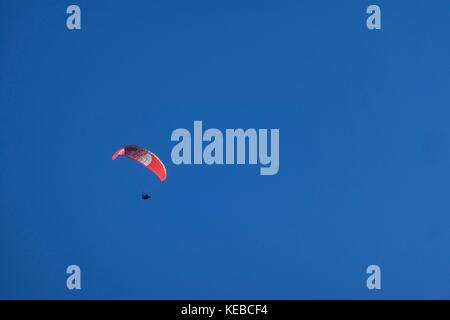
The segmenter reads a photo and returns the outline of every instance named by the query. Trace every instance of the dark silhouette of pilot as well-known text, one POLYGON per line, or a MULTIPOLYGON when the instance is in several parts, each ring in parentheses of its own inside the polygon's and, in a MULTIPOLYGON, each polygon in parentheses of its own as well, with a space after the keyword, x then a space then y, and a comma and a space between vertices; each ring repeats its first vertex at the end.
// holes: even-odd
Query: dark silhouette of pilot
POLYGON ((142 197, 141 195, 142 200, 147 200, 151 198, 151 196, 145 193, 142 193, 142 197))

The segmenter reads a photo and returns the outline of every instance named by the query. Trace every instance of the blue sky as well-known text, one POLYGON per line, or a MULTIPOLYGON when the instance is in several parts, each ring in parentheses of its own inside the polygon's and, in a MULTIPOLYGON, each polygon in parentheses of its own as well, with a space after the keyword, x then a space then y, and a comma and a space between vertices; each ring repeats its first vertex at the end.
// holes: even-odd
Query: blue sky
POLYGON ((82 31, 68 31, 65 25, 67 2, 61 1, 0 1, 0 291, 0 298, 210 299, 393 298, 449 298, 450 271, 450 165, 450 82, 449 1, 417 1, 76 1, 82 12, 82 31), (259 176, 259 166, 175 166, 170 159, 172 131, 179 128, 193 129, 193 120, 202 120, 204 128, 280 128, 280 172, 274 176, 259 176), (163 183, 132 161, 110 159, 114 151, 126 144, 146 146, 165 162, 169 178, 163 183), (382 291, 367 291, 365 268, 372 263, 382 267, 382 291), (368 31, 365 25, 367 5, 378 4, 382 11, 382 31, 368 31), (66 290, 66 266, 77 263, 82 269, 82 291, 66 290), (154 196, 149 202, 140 200, 142 190, 154 196))

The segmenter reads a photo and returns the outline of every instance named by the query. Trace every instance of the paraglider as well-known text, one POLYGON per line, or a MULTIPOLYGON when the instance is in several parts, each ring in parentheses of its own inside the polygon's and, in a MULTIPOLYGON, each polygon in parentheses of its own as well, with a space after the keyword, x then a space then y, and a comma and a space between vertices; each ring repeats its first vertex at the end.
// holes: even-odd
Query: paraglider
MULTIPOLYGON (((113 154, 112 159, 113 160, 120 156, 132 159, 144 166, 155 174, 159 178, 161 182, 165 180, 167 176, 166 168, 162 162, 155 154, 144 148, 137 146, 124 146, 118 150, 113 154)), ((147 200, 151 198, 151 196, 143 192, 141 197, 143 200, 147 200)))
POLYGON ((141 198, 143 200, 147 200, 151 198, 151 196, 145 193, 142 193, 141 198))

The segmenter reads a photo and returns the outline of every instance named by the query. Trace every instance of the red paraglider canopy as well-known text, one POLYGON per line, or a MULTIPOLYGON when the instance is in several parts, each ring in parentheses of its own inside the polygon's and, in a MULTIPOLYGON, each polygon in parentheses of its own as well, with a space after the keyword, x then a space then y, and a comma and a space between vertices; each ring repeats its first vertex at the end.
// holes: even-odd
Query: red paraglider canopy
POLYGON ((116 151, 112 156, 112 160, 114 160, 119 156, 121 156, 135 160, 149 169, 158 176, 158 178, 162 181, 166 180, 167 175, 165 167, 161 160, 153 153, 148 150, 141 147, 135 146, 125 146, 116 151))

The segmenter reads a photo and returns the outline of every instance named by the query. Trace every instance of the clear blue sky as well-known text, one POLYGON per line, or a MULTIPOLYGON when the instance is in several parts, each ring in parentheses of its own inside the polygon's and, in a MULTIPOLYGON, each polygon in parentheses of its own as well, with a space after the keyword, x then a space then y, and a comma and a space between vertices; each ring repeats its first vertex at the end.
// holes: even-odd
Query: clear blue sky
POLYGON ((0 1, 0 298, 168 298, 450 298, 450 41, 450 2, 446 0, 420 1, 130 1, 0 1), (170 160, 172 130, 184 127, 192 130, 193 120, 202 120, 205 128, 280 128, 280 170, 277 176, 261 177, 257 166, 175 166, 170 160), (125 144, 143 145, 157 154, 167 165, 168 179, 164 184, 131 160, 110 161, 113 151, 125 144), (382 7, 382 31, 368 31, 365 25, 367 5, 376 3, 382 7), (68 31, 65 25, 66 7, 75 2, 82 10, 82 31, 68 31), (382 291, 367 291, 365 268, 372 263, 382 267, 382 291), (66 290, 66 266, 76 264, 82 268, 82 291, 66 290), (140 199, 141 190, 154 196, 149 202, 140 199))

